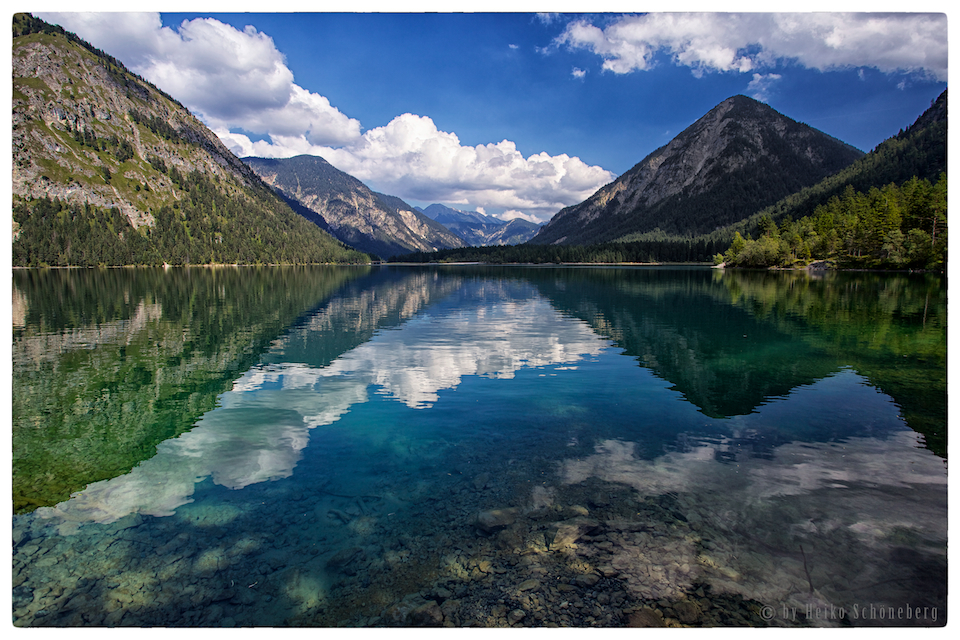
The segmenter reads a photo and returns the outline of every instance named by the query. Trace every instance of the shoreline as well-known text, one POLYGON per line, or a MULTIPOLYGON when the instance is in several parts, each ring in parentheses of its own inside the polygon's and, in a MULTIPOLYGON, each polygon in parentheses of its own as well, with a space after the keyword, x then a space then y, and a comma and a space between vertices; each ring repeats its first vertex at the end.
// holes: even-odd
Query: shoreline
POLYGON ((529 263, 451 262, 381 262, 359 263, 268 263, 264 264, 248 263, 225 263, 170 265, 98 265, 94 266, 72 265, 31 266, 11 265, 12 270, 101 270, 124 269, 164 269, 203 268, 214 269, 264 267, 302 267, 317 266, 340 267, 433 267, 458 266, 550 268, 569 267, 698 267, 722 270, 751 271, 802 271, 819 273, 828 272, 896 273, 911 274, 920 274, 924 273, 946 275, 946 272, 918 269, 888 269, 842 268, 834 266, 822 266, 818 263, 804 266, 788 267, 730 267, 703 262, 591 262, 529 263))

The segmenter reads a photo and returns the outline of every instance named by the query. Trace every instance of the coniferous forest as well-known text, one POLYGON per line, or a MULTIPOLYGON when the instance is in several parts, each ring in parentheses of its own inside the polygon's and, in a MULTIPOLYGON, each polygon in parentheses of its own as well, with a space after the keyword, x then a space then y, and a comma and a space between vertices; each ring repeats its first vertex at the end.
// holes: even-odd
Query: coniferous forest
POLYGON ((719 239, 697 238, 669 238, 665 236, 661 238, 652 238, 629 242, 614 242, 592 245, 514 245, 475 247, 409 254, 395 257, 390 261, 420 263, 479 262, 493 264, 509 264, 513 263, 532 264, 589 263, 593 264, 670 262, 675 263, 700 263, 709 261, 715 253, 726 247, 727 243, 719 239))
POLYGON ((826 260, 841 268, 868 268, 942 270, 946 263, 947 241, 947 176, 942 174, 936 183, 914 177, 899 186, 892 184, 863 193, 848 185, 841 196, 832 196, 826 204, 818 206, 812 215, 795 220, 787 216, 778 225, 768 216, 760 217, 758 239, 745 238, 738 232, 726 252, 715 256, 714 262, 736 267, 787 267, 807 264, 812 260, 826 260))
POLYGON ((182 197, 172 205, 163 205, 154 215, 155 225, 135 230, 119 209, 98 207, 88 204, 67 203, 55 197, 16 202, 13 213, 18 229, 18 239, 13 244, 13 264, 27 266, 51 266, 235 264, 367 263, 370 255, 347 248, 302 217, 290 215, 285 204, 272 194, 262 200, 229 197, 202 174, 194 172, 185 175, 172 167, 167 170, 182 197))

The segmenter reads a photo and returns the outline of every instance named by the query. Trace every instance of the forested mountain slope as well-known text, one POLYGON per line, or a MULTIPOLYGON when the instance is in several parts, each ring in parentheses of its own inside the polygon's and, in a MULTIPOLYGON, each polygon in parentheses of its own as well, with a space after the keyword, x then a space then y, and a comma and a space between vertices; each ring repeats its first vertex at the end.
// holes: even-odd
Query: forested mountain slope
POLYGON ((13 115, 12 119, 13 265, 18 266, 244 263, 364 262, 370 257, 348 248, 294 212, 182 105, 127 69, 120 62, 68 32, 26 14, 16 14, 13 23, 13 115))
POLYGON ((737 95, 724 101, 686 129, 665 146, 655 151, 612 183, 602 188, 584 202, 561 210, 530 242, 536 244, 592 244, 623 239, 632 235, 658 231, 668 235, 690 237, 708 233, 747 217, 761 208, 835 173, 863 155, 860 151, 819 131, 783 116, 770 107, 745 96, 737 95))
POLYGON ((726 251, 715 256, 715 262, 723 262, 726 266, 761 267, 802 265, 814 260, 829 260, 841 267, 864 268, 944 270, 947 258, 946 90, 910 128, 883 142, 866 156, 840 172, 765 209, 725 231, 730 237, 726 251))
POLYGON ((848 188, 865 193, 874 188, 881 188, 890 184, 900 185, 914 178, 935 183, 947 169, 947 93, 945 89, 924 113, 908 128, 890 137, 864 156, 838 172, 815 184, 785 198, 725 230, 730 238, 734 232, 754 233, 760 218, 766 216, 777 222, 788 216, 794 219, 813 214, 817 207, 825 204, 833 197, 840 197, 848 188))

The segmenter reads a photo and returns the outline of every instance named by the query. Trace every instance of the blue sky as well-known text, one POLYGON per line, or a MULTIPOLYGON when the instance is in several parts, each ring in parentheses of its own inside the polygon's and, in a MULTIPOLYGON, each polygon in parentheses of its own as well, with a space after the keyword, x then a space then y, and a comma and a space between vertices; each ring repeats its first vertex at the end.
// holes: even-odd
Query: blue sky
POLYGON ((945 15, 736 14, 424 13, 237 13, 39 14, 75 32, 116 57, 191 108, 238 155, 286 156, 316 153, 376 189, 422 206, 438 201, 457 208, 544 221, 564 206, 579 202, 667 142, 725 98, 741 93, 866 151, 912 123, 946 87, 947 32, 945 15))

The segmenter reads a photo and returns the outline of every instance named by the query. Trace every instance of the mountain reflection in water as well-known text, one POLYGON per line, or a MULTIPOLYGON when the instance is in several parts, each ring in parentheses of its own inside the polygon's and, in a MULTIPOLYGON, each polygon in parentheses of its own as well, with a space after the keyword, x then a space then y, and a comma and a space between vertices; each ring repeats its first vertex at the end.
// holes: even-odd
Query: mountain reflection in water
MULTIPOLYGON (((309 440, 309 430, 338 421, 354 404, 367 402, 369 388, 415 409, 429 409, 438 399, 437 391, 456 388, 465 375, 510 380, 518 369, 577 364, 583 357, 599 355, 606 344, 581 322, 565 319, 529 288, 516 299, 483 299, 482 291, 476 307, 432 314, 427 311, 399 327, 376 334, 371 340, 347 352, 324 368, 315 368, 303 363, 267 364, 252 368, 235 382, 232 390, 220 396, 219 407, 205 414, 190 432, 159 444, 156 455, 124 475, 93 484, 54 508, 40 508, 40 517, 65 520, 60 532, 73 531, 73 525, 86 521, 109 523, 131 513, 159 516, 172 515, 175 508, 191 501, 194 485, 209 476, 217 484, 236 490, 251 484, 290 476, 309 440)), ((310 319, 286 339, 304 345, 318 336, 310 319)), ((283 351, 286 340, 275 342, 273 350, 283 351)))
MULTIPOLYGON (((945 623, 946 475, 945 456, 945 300, 941 281, 903 276, 718 273, 704 269, 500 269, 452 268, 355 271, 345 278, 325 269, 322 286, 312 286, 309 269, 291 276, 307 294, 285 325, 258 334, 256 359, 224 391, 179 378, 177 395, 215 394, 215 406, 192 415, 192 428, 162 440, 127 472, 89 483, 70 498, 14 518, 14 612, 17 625, 340 625, 620 626, 630 624, 834 626, 837 620, 787 619, 783 611, 837 606, 849 612, 842 625, 945 623), (938 607, 938 620, 854 619, 854 604, 938 607), (66 585, 57 593, 42 586, 52 581, 66 585), (923 386, 922 403, 906 398, 923 386)), ((168 310, 183 309, 164 276, 156 277, 167 297, 114 284, 121 316, 50 330, 43 286, 20 286, 14 345, 14 395, 62 382, 67 364, 48 349, 56 340, 83 346, 84 362, 115 358, 119 370, 136 366, 138 335, 172 333, 168 310)), ((262 295, 244 313, 252 319, 277 304, 268 270, 258 274, 262 295)), ((14 457, 36 448, 15 403, 14 457)), ((105 402, 132 403, 143 390, 118 388, 105 402)), ((240 324, 221 335, 226 345, 250 340, 240 324)), ((230 362, 208 341, 209 362, 230 362)), ((215 281, 199 275, 191 278, 216 293, 215 281)), ((192 284, 181 278, 176 285, 189 298, 192 284)))

